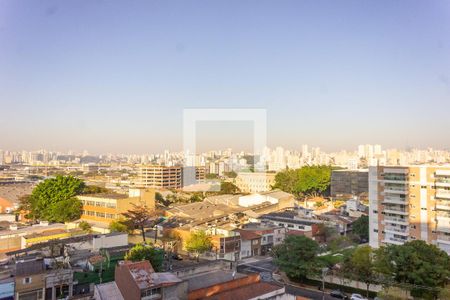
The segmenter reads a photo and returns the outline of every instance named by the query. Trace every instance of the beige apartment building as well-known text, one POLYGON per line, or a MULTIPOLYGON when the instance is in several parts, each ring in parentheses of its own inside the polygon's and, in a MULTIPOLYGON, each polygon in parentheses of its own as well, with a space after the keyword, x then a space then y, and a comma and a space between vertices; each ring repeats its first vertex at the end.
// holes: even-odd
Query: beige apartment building
POLYGON ((204 181, 206 176, 206 171, 205 167, 193 167, 171 166, 148 165, 146 166, 141 166, 138 171, 138 179, 136 183, 137 186, 154 188, 157 189, 181 189, 182 187, 204 181))
POLYGON ((182 166, 167 166, 149 165, 140 167, 138 171, 138 180, 137 185, 145 187, 149 187, 157 189, 178 189, 182 188, 182 166))
POLYGON ((275 177, 276 173, 256 172, 239 172, 235 180, 235 183, 242 193, 254 193, 265 192, 271 190, 271 186, 275 183, 275 177))
POLYGON ((416 240, 422 240, 435 245, 450 254, 450 166, 419 165, 417 166, 378 166, 369 168, 369 191, 370 211, 369 215, 370 245, 375 248, 386 244, 402 244, 407 241, 416 240))

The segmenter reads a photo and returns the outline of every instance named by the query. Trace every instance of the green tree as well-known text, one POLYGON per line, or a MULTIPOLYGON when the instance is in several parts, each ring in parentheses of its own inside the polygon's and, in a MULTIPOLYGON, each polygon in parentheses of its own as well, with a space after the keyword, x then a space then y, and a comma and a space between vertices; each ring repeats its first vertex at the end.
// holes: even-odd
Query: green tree
POLYGON ((428 299, 435 299, 439 294, 440 288, 444 287, 450 276, 450 259, 446 252, 442 251, 434 245, 428 244, 424 241, 420 240, 414 240, 401 245, 390 245, 380 248, 375 251, 375 269, 383 275, 384 281, 396 283, 411 291, 412 296, 428 299))
POLYGON ((173 203, 169 200, 169 196, 167 200, 165 199, 164 199, 163 195, 159 192, 155 192, 155 198, 156 202, 166 207, 167 207, 171 204, 173 203))
POLYGON ((148 260, 151 264, 155 271, 158 272, 162 271, 163 262, 164 258, 164 250, 157 248, 150 244, 136 244, 133 248, 132 247, 125 256, 125 260, 135 261, 139 261, 148 260))
POLYGON ((123 215, 127 220, 128 225, 129 223, 129 228, 141 230, 142 237, 144 244, 146 241, 145 232, 145 228, 151 226, 151 221, 155 218, 152 211, 149 210, 146 206, 140 205, 132 204, 133 208, 129 210, 125 213, 123 215))
POLYGON ((229 178, 235 178, 237 177, 237 173, 235 171, 232 171, 228 172, 224 172, 224 175, 229 178))
POLYGON ((193 203, 194 202, 200 202, 204 200, 203 194, 201 193, 194 193, 194 195, 193 193, 189 199, 189 202, 193 203))
POLYGON ((125 220, 121 219, 123 220, 118 219, 120 220, 113 220, 109 225, 109 230, 112 232, 122 232, 126 233, 129 232, 129 228, 125 220))
POLYGON ((319 166, 305 166, 299 169, 293 170, 294 169, 289 169, 279 172, 275 177, 275 183, 273 187, 298 196, 315 196, 324 194, 329 190, 331 179, 331 172, 332 168, 330 166, 323 165, 319 166))
POLYGON ((371 246, 363 246, 355 249, 351 255, 344 259, 341 271, 344 277, 354 280, 366 283, 366 289, 367 297, 369 297, 369 289, 370 285, 376 283, 378 278, 378 275, 375 268, 374 259, 373 261, 374 255, 371 246))
POLYGON ((85 221, 81 221, 78 225, 78 227, 82 230, 86 232, 90 232, 92 228, 92 227, 89 223, 85 221))
POLYGON ((33 189, 32 194, 21 203, 21 207, 28 211, 28 218, 36 220, 46 220, 52 222, 63 222, 72 221, 80 218, 82 203, 75 197, 83 192, 85 185, 83 181, 71 176, 61 176, 59 175, 54 178, 47 179, 40 183, 33 189))
POLYGON ((275 177, 275 183, 273 187, 275 189, 280 189, 285 192, 293 194, 297 194, 297 191, 295 190, 297 182, 299 181, 299 174, 298 170, 290 169, 286 169, 286 170, 278 172, 275 177))
POLYGON ((294 236, 290 235, 285 239, 283 243, 274 247, 272 254, 276 265, 291 278, 302 280, 306 279, 309 276, 315 276, 320 272, 321 264, 317 256, 319 250, 319 246, 317 242, 304 236, 294 236))
POLYGON ((336 228, 332 226, 329 226, 323 223, 321 223, 317 225, 317 231, 315 235, 321 239, 322 241, 326 243, 333 239, 337 237, 338 235, 336 228))
POLYGON ((357 235, 360 239, 361 240, 366 240, 366 242, 369 238, 369 217, 364 215, 363 215, 354 222, 352 226, 352 232, 357 235))
POLYGON ((213 173, 208 173, 210 174, 206 174, 205 178, 208 179, 217 179, 218 177, 218 175, 213 173))
POLYGON ((213 245, 212 244, 210 236, 209 236, 204 232, 206 231, 197 231, 191 233, 189 238, 186 241, 186 250, 189 252, 194 254, 198 261, 200 254, 201 254, 211 249, 213 245))
POLYGON ((160 192, 155 192, 155 200, 159 202, 163 202, 164 200, 164 198, 160 192))
POLYGON ((83 194, 93 194, 106 193, 110 192, 110 190, 104 187, 97 186, 93 185, 87 185, 83 188, 82 193, 83 194))
POLYGON ((230 182, 223 182, 221 183, 220 192, 222 194, 235 194, 240 192, 239 188, 237 186, 230 182))

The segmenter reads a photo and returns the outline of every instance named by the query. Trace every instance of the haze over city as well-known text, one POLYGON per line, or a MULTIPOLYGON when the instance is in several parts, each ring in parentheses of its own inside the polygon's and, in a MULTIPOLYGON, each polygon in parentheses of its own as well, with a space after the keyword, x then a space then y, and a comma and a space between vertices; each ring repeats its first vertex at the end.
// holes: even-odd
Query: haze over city
MULTIPOLYGON (((377 143, 389 148, 404 148, 408 147, 449 149, 450 139, 445 130, 450 127, 448 112, 450 108, 450 3, 446 1, 408 1, 407 5, 391 1, 324 1, 320 6, 311 1, 229 1, 225 2, 157 1, 112 2, 106 1, 1 1, 0 6, 0 137, 0 148, 14 150, 52 149, 60 151, 89 149, 93 153, 141 153, 182 150, 182 114, 184 108, 267 108, 268 128, 268 146, 298 149, 304 144, 316 145, 327 151, 356 148, 358 144, 377 143)), ((252 146, 242 143, 251 133, 251 124, 244 122, 232 125, 218 123, 199 127, 199 148, 205 150, 229 147, 238 150, 248 150, 252 146)))

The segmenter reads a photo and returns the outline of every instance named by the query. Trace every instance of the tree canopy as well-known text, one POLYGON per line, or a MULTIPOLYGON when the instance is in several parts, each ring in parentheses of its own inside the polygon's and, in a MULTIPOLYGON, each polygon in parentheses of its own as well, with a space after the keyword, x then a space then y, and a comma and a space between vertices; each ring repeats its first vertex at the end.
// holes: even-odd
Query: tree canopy
POLYGON ((70 176, 60 176, 60 175, 53 178, 47 179, 40 183, 33 189, 32 194, 28 197, 21 199, 21 209, 28 211, 27 217, 36 220, 46 220, 52 222, 63 222, 72 221, 80 218, 82 204, 75 196, 82 194, 85 186, 84 182, 80 179, 70 176))
POLYGON ((112 232, 128 232, 129 230, 128 224, 127 224, 126 220, 122 220, 118 219, 120 220, 114 220, 110 222, 109 226, 109 230, 112 232))
POLYGON ((372 249, 370 246, 362 246, 355 249, 351 255, 345 258, 341 268, 341 274, 347 278, 365 283, 367 288, 366 290, 367 294, 367 298, 369 295, 369 289, 370 285, 376 283, 378 280, 378 275, 375 269, 374 257, 372 249))
POLYGON ((152 226, 152 222, 155 218, 154 213, 145 206, 132 204, 133 208, 129 210, 122 215, 128 220, 125 221, 129 224, 128 227, 133 229, 137 229, 141 230, 143 240, 144 244, 146 240, 145 232, 145 228, 152 226))
POLYGON ((137 261, 148 260, 151 264, 155 271, 158 272, 162 271, 163 262, 164 258, 164 250, 157 248, 150 244, 136 244, 133 248, 132 247, 125 256, 125 260, 137 261))
POLYGON ((330 166, 323 165, 319 166, 305 166, 299 169, 289 169, 279 172, 275 177, 275 183, 273 188, 278 188, 286 192, 294 194, 298 196, 314 196, 323 194, 328 191, 330 185, 332 168, 330 166))
POLYGON ((363 215, 354 222, 352 226, 352 232, 355 234, 362 240, 368 241, 369 237, 369 217, 364 215, 363 215))
POLYGON ((92 227, 87 221, 81 221, 78 225, 79 228, 84 231, 89 232, 91 231, 92 227))
POLYGON ((317 255, 319 251, 319 247, 318 243, 311 239, 304 236, 293 236, 291 235, 286 237, 283 243, 274 247, 272 255, 273 255, 275 264, 290 277, 301 280, 305 279, 309 276, 313 276, 319 273, 321 266, 321 262, 318 260, 317 255))
POLYGON ((206 231, 198 231, 196 232, 192 232, 189 237, 186 241, 186 250, 191 253, 192 253, 198 258, 200 254, 210 250, 213 247, 210 236, 209 236, 204 232, 206 231))
POLYGON ((237 186, 230 182, 222 182, 221 184, 220 193, 223 194, 234 194, 240 192, 239 188, 237 186))
POLYGON ((391 245, 377 249, 375 252, 375 266, 377 271, 382 274, 385 282, 397 283, 409 290, 413 296, 428 299, 435 299, 439 294, 439 288, 444 287, 450 275, 450 258, 446 253, 435 246, 420 240, 414 240, 401 245, 391 245))

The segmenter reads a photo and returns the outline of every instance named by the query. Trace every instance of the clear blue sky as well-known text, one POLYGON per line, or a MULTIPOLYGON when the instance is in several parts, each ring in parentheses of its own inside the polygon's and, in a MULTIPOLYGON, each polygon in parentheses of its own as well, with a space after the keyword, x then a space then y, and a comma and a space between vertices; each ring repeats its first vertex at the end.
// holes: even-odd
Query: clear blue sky
MULTIPOLYGON (((152 152, 166 149, 179 150, 182 145, 182 112, 184 108, 266 108, 268 116, 268 140, 270 146, 282 145, 288 148, 297 148, 303 143, 318 145, 327 150, 352 149, 361 143, 379 143, 387 147, 426 146, 450 149, 450 1, 333 1, 81 1, 36 1, 0 0, 0 149, 25 149, 90 150, 94 152, 152 152)), ((213 130, 204 134, 219 134, 221 129, 213 130)), ((231 126, 237 137, 242 131, 231 126)), ((234 147, 233 135, 226 135, 234 147)), ((205 148, 215 148, 214 141, 205 148)))

